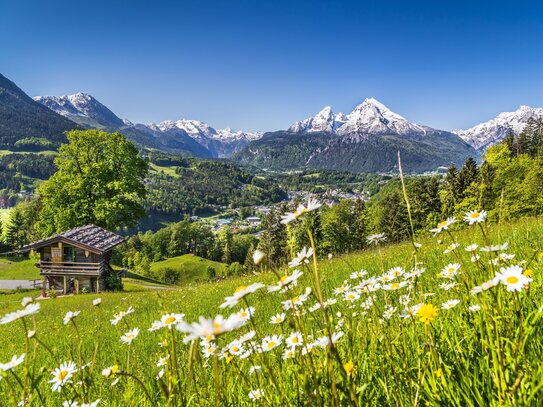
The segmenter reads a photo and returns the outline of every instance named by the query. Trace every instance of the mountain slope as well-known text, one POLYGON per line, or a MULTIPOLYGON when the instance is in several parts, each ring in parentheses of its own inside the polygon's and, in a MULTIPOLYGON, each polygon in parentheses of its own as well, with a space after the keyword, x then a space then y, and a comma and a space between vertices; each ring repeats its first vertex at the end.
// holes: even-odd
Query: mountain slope
POLYGON ((319 168, 355 172, 384 172, 397 170, 397 151, 401 153, 404 170, 408 172, 422 172, 453 163, 462 164, 468 156, 478 157, 477 152, 455 134, 430 128, 413 123, 393 112, 375 99, 371 98, 365 100, 348 115, 336 114, 328 107, 324 109, 315 116, 295 123, 286 131, 267 133, 259 140, 252 142, 233 158, 242 163, 269 169, 319 168))
POLYGON ((16 142, 22 139, 39 138, 48 140, 52 146, 58 146, 67 139, 62 132, 77 128, 77 124, 34 101, 11 81, 0 73, 0 148, 13 148, 16 142))
POLYGON ((543 108, 534 108, 523 105, 513 112, 502 112, 495 118, 466 130, 453 130, 453 132, 478 150, 483 151, 490 146, 500 141, 506 136, 509 131, 513 131, 517 135, 521 133, 528 120, 533 117, 543 117, 543 108))

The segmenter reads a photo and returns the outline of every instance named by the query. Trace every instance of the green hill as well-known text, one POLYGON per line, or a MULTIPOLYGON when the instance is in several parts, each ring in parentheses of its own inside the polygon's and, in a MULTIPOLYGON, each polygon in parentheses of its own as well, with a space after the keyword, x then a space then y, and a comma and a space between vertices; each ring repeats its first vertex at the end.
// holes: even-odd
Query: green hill
POLYGON ((151 263, 151 275, 159 280, 183 285, 196 282, 208 281, 208 268, 213 268, 217 276, 224 276, 227 265, 223 263, 217 262, 202 258, 198 256, 190 254, 186 254, 157 262, 151 263))

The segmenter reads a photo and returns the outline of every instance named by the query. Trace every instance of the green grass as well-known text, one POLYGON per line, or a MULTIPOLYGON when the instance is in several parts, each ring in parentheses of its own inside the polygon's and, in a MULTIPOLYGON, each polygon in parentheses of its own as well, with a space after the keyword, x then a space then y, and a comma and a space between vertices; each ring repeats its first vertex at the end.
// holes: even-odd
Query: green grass
MULTIPOLYGON (((365 269, 369 276, 380 276, 392 266, 401 266, 410 271, 414 259, 412 247, 406 243, 321 260, 318 267, 324 299, 333 298, 338 302, 326 308, 330 330, 345 333, 334 349, 316 347, 303 357, 297 350, 295 359, 283 360, 284 340, 293 331, 303 332, 306 343, 328 334, 321 310, 307 311, 316 301, 311 265, 303 267, 304 273, 293 293, 301 294, 307 285, 314 288, 305 306, 306 314, 297 318, 289 311, 282 311, 281 302, 291 297, 261 289, 243 298, 256 309, 252 322, 235 332, 219 337, 215 341, 220 349, 243 333, 256 329, 255 342, 260 343, 265 334, 283 334, 283 345, 268 352, 256 353, 245 359, 229 356, 225 359, 203 359, 198 342, 183 344, 179 331, 164 329, 149 333, 152 322, 169 312, 181 312, 190 323, 200 316, 228 315, 247 305, 243 300, 233 309, 220 309, 219 305, 240 286, 258 282, 272 284, 278 279, 272 272, 166 290, 132 287, 136 291, 73 296, 42 301, 39 314, 25 319, 38 338, 51 352, 38 342, 36 362, 25 347, 23 324, 18 321, 0 326, 0 363, 26 351, 29 368, 35 363, 42 403, 34 391, 34 405, 57 406, 69 398, 87 402, 101 399, 101 405, 113 406, 134 405, 195 405, 251 405, 248 395, 251 390, 264 389, 263 405, 335 405, 421 405, 497 406, 502 405, 542 405, 543 367, 540 361, 543 351, 541 318, 543 314, 541 237, 543 233, 543 219, 526 219, 500 227, 493 225, 483 228, 493 244, 509 242, 507 253, 515 253, 512 265, 526 259, 534 277, 529 289, 513 294, 500 285, 477 295, 470 295, 468 290, 494 276, 494 271, 487 261, 495 255, 481 252, 481 264, 472 263, 464 247, 471 243, 486 244, 477 226, 453 231, 452 236, 461 246, 453 253, 443 254, 452 237, 441 233, 442 245, 429 235, 417 239, 422 245, 415 258, 426 271, 412 286, 395 291, 378 290, 369 294, 362 292, 361 299, 351 304, 332 292, 346 281, 353 286, 357 283, 348 277, 354 271, 365 269), (93 362, 84 372, 75 374, 74 383, 86 377, 85 388, 65 386, 60 393, 52 392, 49 383, 51 370, 68 359, 80 364, 93 362), (434 321, 427 326, 415 317, 404 319, 399 316, 403 308, 399 296, 410 293, 410 304, 431 303, 439 309, 434 321), (443 267, 454 261, 462 264, 457 287, 448 292, 438 287, 443 281, 437 275, 443 267), (118 384, 111 386, 112 380, 101 375, 101 370, 114 364, 137 377, 139 381, 120 374, 118 384), (155 376, 159 371, 157 359, 170 354, 162 388, 155 376), (133 327, 140 327, 140 332, 130 347, 121 343, 119 337, 133 327), (113 314, 130 307, 136 310, 115 326, 110 324, 113 314), (72 324, 64 325, 62 320, 67 311, 82 311, 75 320, 78 330, 72 324), (281 325, 269 325, 269 318, 279 312, 287 312, 286 321, 281 325), (460 304, 449 310, 441 309, 441 303, 451 299, 460 299, 460 304), (383 316, 387 305, 398 307, 389 320, 383 316), (247 375, 252 365, 262 366, 262 373, 247 375), (481 305, 481 312, 469 312, 468 305, 481 305), (100 306, 94 307, 91 301, 99 296, 103 300, 100 306), (164 393, 172 385, 169 403, 164 393), (373 305, 364 306, 369 297, 373 299, 373 305)), ((5 405, 16 405, 21 397, 20 385, 9 371, 0 383, 0 397, 5 405)), ((0 294, 0 315, 21 308, 17 303, 25 293, 0 294)), ((13 371, 24 377, 23 365, 13 371)), ((135 285, 143 284, 140 279, 125 282, 135 285)), ((184 263, 199 263, 194 258, 184 263)))
POLYGON ((29 280, 40 279, 39 269, 34 265, 38 260, 34 258, 27 259, 14 257, 10 258, 0 257, 0 280, 29 280))
POLYGON ((206 259, 191 254, 187 254, 152 263, 151 266, 151 273, 156 273, 168 268, 180 271, 181 273, 181 277, 180 284, 187 284, 200 281, 204 281, 208 279, 207 272, 208 267, 212 267, 216 270, 216 275, 220 276, 224 275, 226 268, 226 264, 206 259))
POLYGON ((172 166, 160 166, 156 164, 152 163, 149 163, 151 171, 153 171, 159 173, 163 173, 170 176, 178 178, 179 174, 176 173, 176 168, 178 167, 172 166))

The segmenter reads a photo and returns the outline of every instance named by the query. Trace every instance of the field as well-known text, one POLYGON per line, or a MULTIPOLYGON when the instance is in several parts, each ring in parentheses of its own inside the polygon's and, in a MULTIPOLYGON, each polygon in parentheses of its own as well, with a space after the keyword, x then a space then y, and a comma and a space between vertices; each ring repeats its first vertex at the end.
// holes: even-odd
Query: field
POLYGON ((32 280, 40 278, 39 269, 35 265, 38 259, 34 258, 29 259, 17 258, 4 258, 0 257, 0 280, 32 280))
MULTIPOLYGON (((280 271, 292 277, 280 280, 288 290, 272 292, 251 284, 278 285, 279 275, 268 273, 181 288, 84 295, 40 301, 39 311, 0 326, 0 363, 25 353, 24 360, 13 360, 0 383, 0 396, 5 405, 15 405, 30 396, 26 405, 60 406, 66 399, 89 403, 99 399, 102 406, 211 405, 331 405, 459 405, 463 406, 540 405, 543 401, 542 332, 541 317, 543 313, 541 287, 543 219, 528 219, 502 225, 479 223, 469 226, 459 220, 435 237, 430 234, 416 239, 416 244, 386 245, 379 243, 371 250, 330 259, 299 255, 301 278, 292 269, 280 271), (172 329, 174 320, 197 321, 198 317, 213 318, 218 314, 231 315, 227 323, 218 318, 208 322, 210 331, 183 323, 172 329), (496 272, 506 271, 510 278, 492 282, 496 272), (181 339, 192 333, 205 339, 185 342, 181 339), (228 296, 234 307, 218 308, 228 296), (61 364, 70 361, 85 368, 80 370, 61 364), (523 274, 509 273, 518 263, 523 274), (80 311, 79 315, 68 319, 67 311, 80 311), (154 331, 152 321, 162 321, 154 331), (100 297, 99 306, 91 302, 100 297), (453 240, 459 247, 449 247, 453 240)), ((0 315, 21 309, 19 302, 25 294, 0 295, 0 315)))
POLYGON ((223 276, 226 269, 226 264, 206 259, 191 254, 187 254, 152 263, 151 266, 151 273, 164 272, 165 269, 171 269, 179 272, 181 276, 179 284, 187 284, 199 281, 204 281, 208 279, 207 272, 208 267, 214 268, 217 276, 223 276))

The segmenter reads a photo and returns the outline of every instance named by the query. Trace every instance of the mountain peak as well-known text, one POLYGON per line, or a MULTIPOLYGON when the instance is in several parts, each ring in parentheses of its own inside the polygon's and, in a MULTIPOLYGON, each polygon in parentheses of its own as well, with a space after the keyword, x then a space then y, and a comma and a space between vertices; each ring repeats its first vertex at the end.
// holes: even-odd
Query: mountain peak
POLYGON ((304 132, 321 132, 321 131, 334 133, 345 122, 346 116, 340 113, 336 115, 330 106, 326 106, 314 116, 297 122, 290 126, 288 130, 295 133, 304 132))
POLYGON ((497 143, 501 140, 511 131, 518 135, 521 133, 530 118, 535 117, 543 117, 543 108, 535 108, 525 105, 520 105, 515 111, 509 112, 503 112, 499 114, 493 119, 476 125, 466 130, 453 130, 453 132, 475 148, 480 151, 484 150, 490 146, 497 143))

